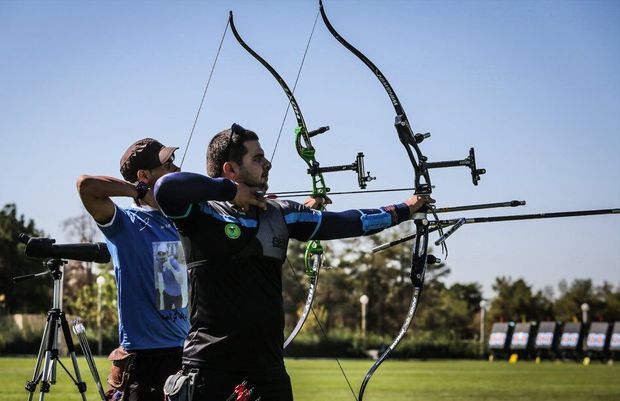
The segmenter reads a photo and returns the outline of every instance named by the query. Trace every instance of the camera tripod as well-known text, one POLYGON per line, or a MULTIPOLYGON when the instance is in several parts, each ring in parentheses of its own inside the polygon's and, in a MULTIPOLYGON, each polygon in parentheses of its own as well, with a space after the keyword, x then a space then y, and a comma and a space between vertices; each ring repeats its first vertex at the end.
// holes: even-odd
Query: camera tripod
MULTIPOLYGON (((46 393, 50 391, 51 385, 56 383, 56 369, 58 363, 64 369, 81 393, 82 401, 86 401, 86 383, 82 380, 79 369, 74 345, 67 320, 61 308, 62 295, 61 286, 63 274, 61 268, 67 261, 59 259, 51 259, 44 263, 53 279, 53 306, 48 312, 42 339, 32 379, 24 387, 29 393, 28 401, 32 401, 36 387, 40 382, 40 392, 39 401, 43 401, 46 393), (62 329, 63 335, 72 362, 75 378, 59 358, 59 329, 62 329)), ((39 273, 14 278, 15 282, 32 278, 49 272, 39 273)))

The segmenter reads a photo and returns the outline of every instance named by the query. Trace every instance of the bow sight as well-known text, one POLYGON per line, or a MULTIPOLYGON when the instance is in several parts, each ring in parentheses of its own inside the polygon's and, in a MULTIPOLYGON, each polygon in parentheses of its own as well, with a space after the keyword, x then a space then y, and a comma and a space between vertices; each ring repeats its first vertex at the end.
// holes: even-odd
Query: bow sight
POLYGON ((312 166, 307 169, 307 173, 312 176, 314 176, 323 173, 343 171, 351 170, 357 172, 359 189, 365 189, 368 185, 365 183, 376 179, 376 177, 371 176, 369 171, 364 173, 364 156, 363 152, 358 152, 356 159, 353 163, 346 165, 340 165, 324 167, 320 167, 318 162, 313 163, 312 166))
POLYGON ((422 161, 427 169, 440 168, 451 167, 455 167, 462 166, 469 167, 471 174, 472 179, 472 183, 477 186, 481 175, 486 173, 486 169, 478 169, 476 165, 475 152, 473 146, 469 151, 469 156, 462 160, 458 160, 437 162, 433 162, 427 163, 426 161, 422 161))
MULTIPOLYGON (((395 127, 400 140, 405 147, 409 155, 416 173, 416 193, 423 194, 430 194, 432 191, 428 170, 438 168, 457 167, 464 166, 470 169, 473 184, 477 186, 481 175, 486 174, 486 169, 478 169, 476 163, 475 151, 473 147, 469 149, 469 154, 465 159, 435 162, 428 162, 427 156, 423 155, 417 145, 427 139, 431 136, 430 132, 412 134, 410 126, 406 116, 399 105, 397 111, 402 112, 395 117, 395 127), (419 182, 423 176, 425 183, 419 182), (417 157, 413 157, 413 152, 415 152, 417 157)), ((386 89, 394 91, 388 85, 386 89)), ((387 81, 383 84, 386 85, 387 81)))
MULTIPOLYGON (((427 156, 420 156, 420 163, 423 170, 428 169, 452 167, 457 167, 462 166, 469 167, 471 174, 473 184, 477 186, 481 175, 486 173, 486 169, 478 169, 476 163, 475 152, 474 147, 470 148, 468 157, 462 160, 458 160, 437 162, 427 162, 427 156)), ((430 131, 426 133, 416 133, 413 137, 413 141, 417 144, 421 143, 424 139, 431 137, 430 131)), ((397 116, 397 123, 395 124, 398 130, 398 126, 402 124, 401 120, 397 116)), ((401 138, 401 140, 407 140, 406 132, 401 138)))
MULTIPOLYGON (((325 167, 320 167, 318 162, 314 162, 307 170, 307 173, 313 176, 323 173, 352 170, 356 172, 358 177, 358 186, 362 189, 366 188, 366 183, 376 179, 376 177, 371 176, 369 171, 365 172, 364 161, 364 153, 359 151, 354 162, 348 165, 340 165, 325 167)), ((310 138, 329 131, 330 127, 328 126, 324 126, 312 131, 308 132, 307 136, 310 138)))

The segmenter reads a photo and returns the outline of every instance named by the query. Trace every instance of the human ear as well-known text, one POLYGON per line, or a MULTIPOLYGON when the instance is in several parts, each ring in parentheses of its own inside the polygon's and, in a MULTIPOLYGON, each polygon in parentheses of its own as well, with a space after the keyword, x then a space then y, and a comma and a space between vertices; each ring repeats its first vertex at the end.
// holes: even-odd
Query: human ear
POLYGON ((138 170, 136 174, 138 181, 143 182, 148 184, 150 179, 150 172, 147 170, 141 169, 139 170, 138 170))
POLYGON ((233 180, 237 177, 237 164, 231 161, 228 161, 223 164, 222 169, 222 175, 226 178, 233 180))

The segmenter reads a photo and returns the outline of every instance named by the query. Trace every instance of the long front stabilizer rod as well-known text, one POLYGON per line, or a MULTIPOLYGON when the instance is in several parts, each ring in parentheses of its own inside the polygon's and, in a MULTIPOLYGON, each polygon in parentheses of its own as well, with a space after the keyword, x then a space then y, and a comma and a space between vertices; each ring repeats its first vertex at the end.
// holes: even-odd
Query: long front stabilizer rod
MULTIPOLYGON (((620 214, 620 208, 613 209, 606 209, 588 210, 559 212, 554 212, 533 214, 513 215, 483 217, 465 218, 465 224, 483 223, 507 221, 529 220, 536 219, 559 218, 611 214, 620 214)), ((431 225, 440 226, 450 226, 456 224, 460 219, 451 219, 447 220, 439 220, 430 222, 431 225)))
MULTIPOLYGON (((431 226, 430 232, 439 230, 441 228, 452 226, 458 223, 460 227, 465 224, 483 223, 507 221, 529 220, 538 219, 555 218, 574 217, 595 215, 620 214, 620 207, 613 209, 606 209, 588 210, 561 212, 554 212, 533 214, 511 215, 487 217, 465 218, 433 221, 429 222, 431 226)), ((417 234, 412 234, 402 238, 386 243, 373 248, 372 251, 374 253, 382 251, 391 247, 415 238, 417 234)))

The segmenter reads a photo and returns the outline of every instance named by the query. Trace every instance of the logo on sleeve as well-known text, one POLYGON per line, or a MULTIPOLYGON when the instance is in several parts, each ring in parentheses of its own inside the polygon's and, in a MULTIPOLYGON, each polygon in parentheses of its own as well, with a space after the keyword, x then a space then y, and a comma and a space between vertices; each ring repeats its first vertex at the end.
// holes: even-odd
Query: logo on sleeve
POLYGON ((231 223, 229 223, 224 227, 225 235, 231 239, 238 239, 241 235, 241 230, 239 226, 235 224, 231 223))

